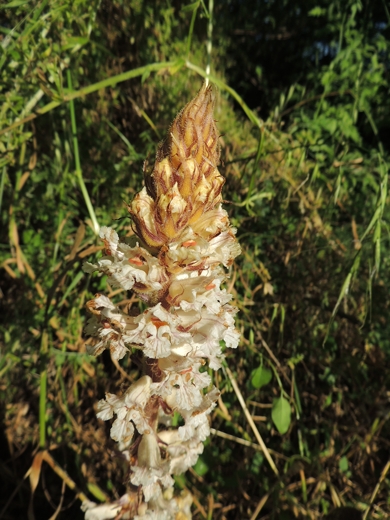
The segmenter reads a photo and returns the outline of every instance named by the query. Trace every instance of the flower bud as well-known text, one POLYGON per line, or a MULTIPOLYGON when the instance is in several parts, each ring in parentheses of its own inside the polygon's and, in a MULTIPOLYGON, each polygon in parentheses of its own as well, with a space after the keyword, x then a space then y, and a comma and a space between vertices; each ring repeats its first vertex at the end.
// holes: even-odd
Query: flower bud
POLYGON ((203 86, 197 96, 180 112, 173 122, 166 140, 160 145, 156 155, 156 160, 152 173, 145 175, 146 188, 135 197, 129 208, 135 224, 137 234, 151 247, 160 247, 176 239, 188 224, 193 224, 206 212, 211 210, 222 201, 221 192, 224 181, 217 168, 220 156, 217 131, 213 117, 214 99, 211 87, 203 86))
POLYGON ((144 434, 139 445, 138 452, 138 465, 141 467, 152 468, 156 469, 160 467, 161 463, 161 458, 160 449, 157 441, 155 435, 151 434, 144 434))

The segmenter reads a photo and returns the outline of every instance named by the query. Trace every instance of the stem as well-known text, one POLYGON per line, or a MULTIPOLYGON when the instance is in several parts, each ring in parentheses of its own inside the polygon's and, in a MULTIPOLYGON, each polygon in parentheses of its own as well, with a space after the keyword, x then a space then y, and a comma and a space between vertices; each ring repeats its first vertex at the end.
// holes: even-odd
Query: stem
POLYGON ((29 115, 22 119, 17 120, 12 124, 6 128, 0 131, 0 135, 1 135, 25 123, 35 119, 39 116, 51 111, 64 103, 108 87, 113 87, 118 83, 155 71, 171 68, 179 63, 175 62, 162 62, 160 63, 154 63, 119 74, 106 79, 83 88, 79 90, 67 93, 66 95, 49 103, 40 109, 37 109, 36 112, 29 115))
MULTIPOLYGON (((70 102, 70 109, 71 123, 73 139, 73 144, 75 160, 75 164, 76 168, 75 172, 78 179, 79 185, 93 225, 93 229, 96 235, 98 235, 100 228, 85 184, 82 174, 79 153, 77 133, 77 129, 74 105, 73 98, 70 102)), ((71 90, 72 88, 72 83, 70 70, 68 68, 67 73, 68 88, 71 90)))
POLYGON ((235 379, 234 378, 232 373, 228 367, 226 367, 226 371, 241 406, 248 421, 248 422, 252 429, 258 442, 261 447, 264 454, 272 470, 274 471, 275 475, 279 476, 278 470, 271 456, 269 451, 264 442, 258 430, 246 405, 243 397, 235 379))
MULTIPOLYGON (((39 407, 39 443, 41 448, 45 447, 46 437, 46 405, 47 383, 47 370, 46 366, 40 371, 40 384, 39 407)), ((43 359, 45 361, 48 348, 48 336, 46 331, 43 331, 42 335, 40 352, 43 359)))
POLYGON ((207 43, 206 47, 207 51, 207 56, 206 77, 206 86, 209 82, 209 78, 211 70, 211 61, 212 43, 213 21, 213 14, 214 0, 209 0, 208 11, 209 11, 209 15, 207 29, 207 43))

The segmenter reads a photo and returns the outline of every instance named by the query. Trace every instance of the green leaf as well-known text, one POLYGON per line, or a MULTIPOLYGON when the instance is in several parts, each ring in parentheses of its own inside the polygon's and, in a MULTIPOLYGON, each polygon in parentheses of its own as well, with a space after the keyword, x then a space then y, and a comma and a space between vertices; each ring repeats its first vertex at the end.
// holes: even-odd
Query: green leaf
POLYGON ((141 79, 141 84, 145 84, 143 83, 148 79, 151 74, 151 71, 149 70, 147 70, 142 74, 141 79))
POLYGON ((260 389, 261 388, 266 385, 270 382, 272 378, 272 371, 262 365, 260 365, 257 369, 252 372, 251 382, 254 388, 260 389))
POLYGON ((55 354, 55 363, 57 367, 58 367, 62 366, 65 362, 65 357, 66 359, 65 353, 60 352, 56 351, 55 354))
POLYGON ((105 503, 104 502, 106 501, 106 497, 103 491, 97 485, 92 483, 88 483, 87 486, 90 493, 101 502, 105 503))
POLYGON ((185 67, 185 60, 183 59, 177 59, 174 64, 170 67, 169 72, 172 75, 176 74, 184 65, 185 67))
POLYGON ((280 398, 274 399, 271 413, 272 419, 278 431, 282 434, 286 433, 289 428, 291 421, 291 408, 288 400, 281 396, 280 398))
POLYGON ((66 50, 71 49, 76 46, 81 46, 85 45, 90 42, 88 37, 67 37, 66 41, 62 47, 61 46, 61 51, 65 51, 66 50))
POLYGON ((209 470, 209 468, 208 466, 200 456, 198 460, 196 463, 193 468, 196 473, 200 476, 202 476, 206 474, 209 470))
POLYGON ((322 16, 326 14, 326 9, 319 6, 316 6, 309 11, 309 16, 316 17, 322 16))
POLYGON ((17 7, 24 5, 30 2, 30 0, 14 0, 3 6, 0 6, 0 9, 3 9, 17 7))
POLYGON ((193 11, 199 7, 200 1, 201 0, 198 0, 198 1, 190 3, 190 4, 182 6, 181 9, 182 12, 189 12, 193 11))
POLYGON ((344 473, 348 471, 349 467, 349 463, 347 458, 348 457, 344 456, 339 460, 339 467, 340 471, 344 473))

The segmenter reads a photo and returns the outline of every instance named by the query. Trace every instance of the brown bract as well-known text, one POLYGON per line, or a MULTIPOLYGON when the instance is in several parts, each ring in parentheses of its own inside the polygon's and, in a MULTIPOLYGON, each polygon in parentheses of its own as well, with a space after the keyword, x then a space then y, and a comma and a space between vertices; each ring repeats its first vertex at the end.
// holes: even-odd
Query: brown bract
POLYGON ((222 201, 221 192, 224 180, 217 168, 220 157, 217 131, 213 117, 214 97, 211 87, 204 84, 197 95, 178 115, 173 122, 167 137, 159 146, 152 174, 145 173, 145 188, 137 194, 128 209, 133 218, 137 234, 151 247, 159 247, 176 239, 187 226, 193 225, 206 213, 213 210, 222 201))

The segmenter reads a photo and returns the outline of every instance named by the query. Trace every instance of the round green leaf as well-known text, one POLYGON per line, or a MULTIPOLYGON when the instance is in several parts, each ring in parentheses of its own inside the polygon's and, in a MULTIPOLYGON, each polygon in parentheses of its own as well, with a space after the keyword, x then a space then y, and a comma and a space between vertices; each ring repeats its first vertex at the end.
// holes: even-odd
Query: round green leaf
POLYGON ((343 456, 339 461, 339 467, 340 471, 344 472, 345 473, 347 472, 349 468, 349 464, 348 460, 346 456, 343 456))
POLYGON ((200 476, 202 476, 206 474, 209 470, 209 468, 205 461, 200 457, 199 458, 196 463, 193 467, 194 471, 200 476))
POLYGON ((272 378, 272 371, 262 365, 260 365, 257 369, 252 372, 251 382, 253 386, 253 387, 258 389, 264 386, 270 382, 272 378))
POLYGON ((282 434, 286 433, 290 425, 291 421, 291 408, 288 400, 283 397, 279 397, 281 398, 274 399, 271 413, 272 419, 278 431, 282 434))

